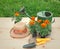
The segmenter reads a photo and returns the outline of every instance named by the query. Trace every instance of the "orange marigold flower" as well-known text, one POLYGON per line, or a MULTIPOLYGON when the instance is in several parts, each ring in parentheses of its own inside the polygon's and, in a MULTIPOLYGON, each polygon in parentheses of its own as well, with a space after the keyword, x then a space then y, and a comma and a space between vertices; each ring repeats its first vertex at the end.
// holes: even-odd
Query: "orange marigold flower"
POLYGON ((45 23, 43 23, 41 24, 42 28, 44 28, 48 25, 45 23))
POLYGON ((42 20, 37 20, 38 23, 42 22, 42 20))
POLYGON ((35 20, 35 17, 33 16, 32 15, 31 20, 35 20))
POLYGON ((44 23, 49 24, 50 23, 49 20, 45 20, 44 23))
POLYGON ((29 22, 30 25, 34 25, 35 23, 36 22, 32 20, 29 22))
POLYGON ((15 16, 19 16, 19 12, 17 12, 16 11, 15 16))

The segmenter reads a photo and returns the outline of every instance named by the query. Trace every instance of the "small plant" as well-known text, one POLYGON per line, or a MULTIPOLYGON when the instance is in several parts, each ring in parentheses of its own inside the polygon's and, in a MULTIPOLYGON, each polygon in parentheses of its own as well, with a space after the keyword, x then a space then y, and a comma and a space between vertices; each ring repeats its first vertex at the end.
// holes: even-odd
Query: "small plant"
POLYGON ((22 7, 21 8, 19 11, 15 12, 13 19, 15 19, 15 22, 14 23, 20 22, 19 21, 23 18, 21 17, 26 17, 26 15, 29 16, 27 12, 26 14, 25 7, 24 6, 22 7))
POLYGON ((20 21, 21 20, 20 15, 20 13, 19 12, 15 12, 14 19, 15 17, 15 22, 13 23, 16 23, 20 21))
POLYGON ((37 20, 36 22, 35 17, 32 16, 30 22, 29 21, 30 30, 32 34, 35 34, 35 30, 36 32, 36 33, 40 34, 41 37, 43 37, 47 36, 48 32, 49 32, 48 27, 48 26, 50 23, 50 21, 46 19, 46 20, 37 19, 37 20))

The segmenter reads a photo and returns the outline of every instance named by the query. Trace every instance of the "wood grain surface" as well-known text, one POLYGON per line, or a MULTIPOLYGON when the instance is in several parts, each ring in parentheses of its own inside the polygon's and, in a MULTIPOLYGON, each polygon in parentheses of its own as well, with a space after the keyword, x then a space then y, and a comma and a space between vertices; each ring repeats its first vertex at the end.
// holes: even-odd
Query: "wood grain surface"
MULTIPOLYGON (((0 18, 0 49, 24 49, 23 46, 23 45, 27 44, 30 37, 30 35, 25 38, 20 38, 22 39, 18 38, 20 39, 15 39, 10 36, 10 31, 13 26, 14 26, 14 21, 13 23, 12 18, 0 18)), ((52 31, 50 37, 53 39, 51 41, 43 45, 37 46, 35 46, 37 47, 32 49, 60 49, 60 17, 55 17, 52 19, 55 19, 55 21, 56 22, 52 23, 52 31)), ((24 23, 24 19, 28 25, 29 18, 23 18, 22 20, 24 23)))

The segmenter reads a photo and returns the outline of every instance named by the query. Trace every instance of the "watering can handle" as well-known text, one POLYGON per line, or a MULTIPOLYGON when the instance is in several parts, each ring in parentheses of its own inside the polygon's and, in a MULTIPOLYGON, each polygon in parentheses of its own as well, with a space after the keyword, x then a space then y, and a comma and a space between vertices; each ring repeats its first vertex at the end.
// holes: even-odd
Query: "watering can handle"
POLYGON ((52 22, 53 24, 55 22, 55 18, 52 22))

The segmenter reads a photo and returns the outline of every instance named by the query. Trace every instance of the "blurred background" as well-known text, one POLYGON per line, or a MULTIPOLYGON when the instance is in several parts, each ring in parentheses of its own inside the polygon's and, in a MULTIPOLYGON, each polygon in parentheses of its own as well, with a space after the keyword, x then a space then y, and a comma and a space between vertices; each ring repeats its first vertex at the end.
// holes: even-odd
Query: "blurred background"
POLYGON ((32 15, 31 16, 33 15, 36 16, 37 12, 42 11, 46 11, 44 10, 49 11, 51 11, 54 15, 52 16, 57 17, 59 17, 60 15, 60 0, 0 0, 0 17, 13 17, 15 12, 19 11, 22 6, 24 6, 26 11, 28 11, 26 12, 30 14, 28 15, 32 15))

